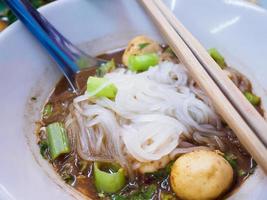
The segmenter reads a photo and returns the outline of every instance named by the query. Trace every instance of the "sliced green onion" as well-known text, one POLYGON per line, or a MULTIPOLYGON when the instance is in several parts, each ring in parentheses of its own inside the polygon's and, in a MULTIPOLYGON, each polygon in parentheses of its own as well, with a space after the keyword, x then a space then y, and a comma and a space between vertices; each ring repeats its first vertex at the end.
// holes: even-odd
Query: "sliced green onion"
POLYGON ((104 78, 93 77, 89 77, 87 81, 87 91, 89 94, 90 95, 98 97, 106 97, 112 99, 114 99, 116 95, 117 91, 117 89, 115 85, 111 83, 109 83, 108 79, 104 78))
POLYGON ((116 65, 115 66, 115 62, 113 58, 112 60, 106 63, 101 65, 100 67, 96 69, 96 73, 97 77, 102 77, 107 73, 115 69, 116 65))
POLYGON ((41 154, 43 158, 47 159, 48 144, 47 140, 41 140, 39 144, 38 143, 40 150, 40 154, 41 154))
POLYGON ((226 65, 224 58, 217 50, 218 49, 212 48, 208 50, 208 51, 210 55, 221 68, 223 69, 227 66, 226 65))
POLYGON ((150 44, 151 43, 141 43, 138 45, 140 50, 141 50, 150 44))
POLYGON ((159 61, 159 56, 155 53, 152 53, 148 54, 134 56, 134 55, 129 56, 128 64, 129 69, 136 72, 146 71, 149 67, 157 65, 159 61))
POLYGON ((255 106, 259 105, 260 101, 260 97, 257 96, 250 92, 244 92, 244 94, 247 99, 251 104, 255 106))
POLYGON ((71 151, 70 147, 69 142, 66 131, 64 128, 62 123, 56 122, 51 124, 50 124, 46 127, 48 142, 48 144, 50 155, 52 159, 53 160, 57 158, 61 155, 67 153, 68 153, 71 151))
POLYGON ((230 153, 226 153, 224 156, 224 157, 229 163, 232 167, 234 169, 238 168, 237 167, 237 158, 234 154, 230 153))
POLYGON ((44 107, 43 111, 42 115, 43 113, 43 118, 47 118, 52 114, 53 110, 53 106, 50 104, 48 104, 44 107))
POLYGON ((126 181, 125 174, 124 170, 118 166, 113 164, 101 163, 95 162, 94 165, 94 173, 95 185, 97 189, 99 192, 112 193, 119 191, 124 186, 126 181), (108 165, 109 168, 110 166, 110 173, 105 171, 102 171, 101 168, 102 165, 108 165))

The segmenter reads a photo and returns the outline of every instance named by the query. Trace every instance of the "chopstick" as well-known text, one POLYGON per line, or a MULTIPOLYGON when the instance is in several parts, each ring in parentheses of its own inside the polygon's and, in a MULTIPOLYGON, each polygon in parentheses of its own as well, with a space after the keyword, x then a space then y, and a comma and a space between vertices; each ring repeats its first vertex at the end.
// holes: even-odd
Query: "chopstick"
POLYGON ((177 56, 185 66, 193 77, 210 98, 216 110, 223 118, 234 132, 242 144, 267 174, 267 150, 266 146, 267 142, 267 134, 264 133, 267 131, 267 123, 247 100, 240 91, 228 77, 224 74, 222 70, 210 56, 205 49, 171 12, 164 4, 161 0, 139 0, 151 16, 155 23, 166 40, 177 56))
POLYGON ((262 141, 266 147, 267 144, 267 134, 265 133, 267 130, 267 123, 254 107, 250 104, 242 93, 229 78, 225 75, 221 69, 217 64, 211 57, 206 50, 200 43, 183 25, 170 11, 161 0, 154 0, 155 3, 161 11, 168 21, 180 35, 193 53, 208 73, 214 80, 219 87, 227 97, 232 104, 238 111, 245 121, 249 124, 252 129, 262 141))

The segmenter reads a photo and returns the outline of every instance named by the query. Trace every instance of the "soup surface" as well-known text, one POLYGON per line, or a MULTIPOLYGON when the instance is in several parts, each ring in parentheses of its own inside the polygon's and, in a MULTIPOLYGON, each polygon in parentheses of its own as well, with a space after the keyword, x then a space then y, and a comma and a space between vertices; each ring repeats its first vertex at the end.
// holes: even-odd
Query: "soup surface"
MULTIPOLYGON (((133 169, 133 178, 125 168, 126 181, 118 191, 114 192, 107 192, 99 190, 96 185, 94 164, 96 161, 101 162, 101 159, 97 160, 84 159, 79 153, 76 147, 75 137, 69 135, 73 134, 67 127, 72 113, 74 109, 73 104, 74 99, 85 93, 87 89, 87 81, 89 76, 96 76, 96 68, 92 68, 80 72, 77 78, 77 82, 82 89, 78 95, 72 92, 65 78, 63 78, 59 81, 44 107, 43 116, 39 123, 40 128, 37 134, 41 153, 44 158, 48 160, 64 181, 85 195, 93 199, 165 199, 183 199, 183 196, 178 196, 174 187, 170 181, 170 175, 174 161, 182 155, 192 151, 198 150, 197 147, 205 148, 216 153, 224 158, 231 165, 233 172, 233 180, 230 186, 220 194, 217 198, 225 198, 237 187, 252 173, 256 165, 252 158, 242 146, 232 131, 222 119, 221 127, 216 128, 216 130, 224 133, 215 137, 208 137, 204 134, 195 134, 195 128, 190 137, 182 133, 179 138, 178 148, 189 150, 178 154, 164 164, 158 164, 155 170, 149 170, 141 168, 133 169), (66 130, 71 150, 66 153, 62 153, 54 159, 51 153, 51 144, 49 144, 48 131, 47 127, 54 123, 63 123, 66 130)), ((246 96, 253 95, 251 98, 257 98, 252 92, 251 83, 241 74, 225 64, 223 69, 236 85, 246 96)), ((179 63, 179 61, 167 46, 161 46, 160 63, 166 61, 174 63, 179 63)), ((114 60, 115 63, 123 63, 123 55, 125 50, 97 56, 107 60, 114 60)), ((109 174, 115 174, 119 171, 115 168, 112 168, 107 158, 98 169, 109 174)), ((256 109, 261 112, 259 100, 256 99, 254 103, 256 109)), ((203 101, 206 96, 201 96, 196 93, 196 99, 203 101)), ((138 163, 130 156, 130 163, 138 163)), ((195 82, 193 82, 193 87, 200 90, 195 82)), ((143 47, 150 44, 142 43, 143 47)), ((157 162, 150 161, 152 165, 157 162)))

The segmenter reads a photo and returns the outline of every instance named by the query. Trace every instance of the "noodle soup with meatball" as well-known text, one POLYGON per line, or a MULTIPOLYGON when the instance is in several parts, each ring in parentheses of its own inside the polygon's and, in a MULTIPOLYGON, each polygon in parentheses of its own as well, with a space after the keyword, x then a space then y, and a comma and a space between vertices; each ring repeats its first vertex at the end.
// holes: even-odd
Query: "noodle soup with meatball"
MULTIPOLYGON (((59 82, 43 109, 43 115, 40 121, 41 127, 38 131, 38 143, 42 156, 48 160, 66 183, 72 186, 85 195, 94 199, 102 198, 107 199, 214 199, 226 197, 232 190, 240 185, 253 171, 256 163, 242 146, 232 131, 220 116, 214 109, 210 100, 203 91, 192 78, 183 65, 168 46, 162 45, 145 36, 139 36, 130 41, 125 50, 98 56, 110 60, 104 65, 82 71, 79 75, 79 84, 83 86, 82 92, 78 95, 71 92, 64 78, 59 82), (116 67, 117 63, 122 63, 125 67, 116 67)), ((260 113, 260 98, 252 93, 252 86, 247 78, 227 65, 224 59, 215 48, 208 51, 214 59, 260 113)))

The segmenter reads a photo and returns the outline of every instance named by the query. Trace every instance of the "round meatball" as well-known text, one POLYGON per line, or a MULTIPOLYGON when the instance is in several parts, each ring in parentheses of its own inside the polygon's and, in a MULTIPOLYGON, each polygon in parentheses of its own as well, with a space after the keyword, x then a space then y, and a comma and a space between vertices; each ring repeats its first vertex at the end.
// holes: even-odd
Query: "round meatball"
POLYGON ((212 151, 203 150, 199 150, 184 155, 178 158, 175 162, 172 168, 171 173, 170 179, 172 188, 178 197, 185 200, 204 200, 215 199, 229 188, 233 180, 233 170, 229 163, 220 155, 212 151))
POLYGON ((158 53, 162 50, 159 44, 151 39, 145 36, 138 36, 136 37, 130 41, 127 47, 124 52, 123 56, 122 57, 122 61, 124 65, 128 66, 128 60, 130 55, 141 55, 149 53, 158 53))
POLYGON ((159 160, 149 162, 141 163, 140 162, 140 166, 139 169, 138 169, 141 174, 150 173, 156 172, 156 171, 161 169, 165 167, 170 161, 170 157, 169 156, 165 156, 163 157, 159 160))

